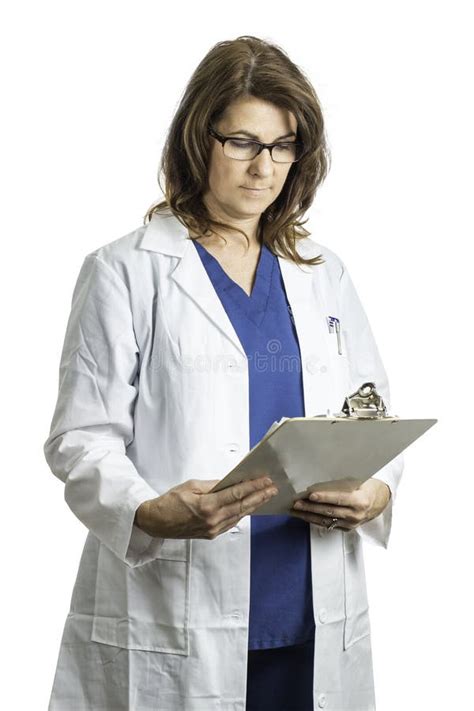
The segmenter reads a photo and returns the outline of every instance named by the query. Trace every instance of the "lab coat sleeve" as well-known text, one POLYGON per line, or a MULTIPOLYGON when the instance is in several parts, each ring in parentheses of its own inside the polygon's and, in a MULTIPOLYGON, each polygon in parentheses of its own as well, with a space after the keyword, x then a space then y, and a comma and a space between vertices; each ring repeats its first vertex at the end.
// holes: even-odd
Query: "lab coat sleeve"
POLYGON ((134 568, 156 557, 164 539, 149 536, 133 523, 135 512, 140 503, 159 496, 139 473, 125 450, 135 436, 133 415, 139 375, 139 352, 134 333, 129 291, 123 281, 107 263, 92 253, 85 257, 75 287, 60 361, 58 397, 48 437, 43 447, 46 460, 53 474, 65 484, 64 499, 78 519, 125 564, 134 568))
MULTIPOLYGON (((340 324, 347 350, 350 376, 350 394, 363 384, 369 381, 374 382, 377 390, 382 397, 389 414, 391 414, 389 381, 367 317, 350 276, 343 262, 340 280, 340 307, 341 311, 340 324)), ((396 497, 397 489, 403 470, 403 454, 401 453, 373 475, 373 479, 379 479, 388 485, 391 495, 388 505, 380 515, 360 526, 356 529, 363 540, 387 548, 391 529, 393 509, 396 497)))

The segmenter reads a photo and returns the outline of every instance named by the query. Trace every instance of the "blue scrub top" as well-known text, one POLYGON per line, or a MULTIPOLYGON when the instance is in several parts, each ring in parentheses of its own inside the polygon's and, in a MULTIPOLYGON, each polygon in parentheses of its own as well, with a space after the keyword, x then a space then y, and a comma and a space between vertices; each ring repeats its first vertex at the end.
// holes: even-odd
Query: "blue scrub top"
MULTIPOLYGON (((262 438, 271 425, 282 417, 304 416, 305 412, 299 344, 277 257, 262 243, 253 289, 250 296, 228 276, 218 261, 197 241, 193 240, 202 262, 248 357, 249 387, 250 449, 262 438)), ((288 515, 252 515, 251 520, 251 564, 250 587, 249 650, 287 646, 304 642, 314 638, 315 630, 313 612, 309 523, 288 515)))

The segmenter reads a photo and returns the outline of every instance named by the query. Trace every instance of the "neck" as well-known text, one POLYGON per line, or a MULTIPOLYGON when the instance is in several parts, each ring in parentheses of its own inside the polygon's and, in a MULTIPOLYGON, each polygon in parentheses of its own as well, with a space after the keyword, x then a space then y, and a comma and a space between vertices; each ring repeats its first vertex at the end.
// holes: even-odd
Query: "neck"
MULTIPOLYGON (((206 246, 221 249, 239 247, 243 247, 247 250, 247 241, 243 235, 239 232, 227 230, 223 228, 215 227, 219 234, 225 237, 226 242, 218 235, 214 232, 208 236, 197 236, 196 233, 189 231, 190 236, 196 236, 199 242, 206 246)), ((239 225, 249 238, 248 247, 249 251, 259 250, 261 246, 262 242, 258 223, 250 232, 247 228, 248 224, 239 225)))

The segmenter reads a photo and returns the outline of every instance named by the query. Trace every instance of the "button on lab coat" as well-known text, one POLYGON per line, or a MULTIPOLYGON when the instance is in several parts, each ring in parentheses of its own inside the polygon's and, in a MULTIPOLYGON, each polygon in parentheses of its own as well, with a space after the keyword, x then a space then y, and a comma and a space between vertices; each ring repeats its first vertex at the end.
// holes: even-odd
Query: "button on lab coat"
MULTIPOLYGON (((174 216, 154 215, 149 224, 102 246, 85 256, 76 283, 60 361, 58 398, 44 452, 51 471, 64 483, 65 501, 88 530, 60 646, 49 709, 55 711, 106 709, 112 711, 245 711, 250 573, 250 516, 213 540, 153 538, 132 524, 138 505, 189 479, 220 479, 249 451, 248 370, 245 352, 182 223, 174 216)), ((391 488, 392 499, 382 514, 349 533, 310 526, 315 637, 314 704, 339 711, 367 711, 375 708, 368 607, 362 545, 364 540, 386 547, 390 533, 392 509, 403 465, 401 454, 375 474, 391 488)), ((326 247, 306 237, 296 244, 302 256, 324 255, 325 264, 304 267, 278 257, 299 340, 305 405, 308 416, 339 411, 346 396, 365 381, 373 381, 390 409, 389 383, 368 321, 343 261, 326 247), (330 315, 340 319, 342 354, 338 353, 336 334, 329 332, 326 319, 330 315)))

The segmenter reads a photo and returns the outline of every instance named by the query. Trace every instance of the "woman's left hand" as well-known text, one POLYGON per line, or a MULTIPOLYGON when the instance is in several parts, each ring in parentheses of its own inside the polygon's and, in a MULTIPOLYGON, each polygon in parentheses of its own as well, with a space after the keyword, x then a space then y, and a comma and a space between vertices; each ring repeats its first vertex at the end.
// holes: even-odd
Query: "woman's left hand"
POLYGON ((335 517, 339 520, 334 528, 350 530, 376 517, 386 508, 391 496, 391 491, 387 484, 377 479, 369 478, 356 490, 352 492, 320 491, 312 493, 309 498, 296 501, 291 511, 291 515, 309 522, 327 528, 335 517))

